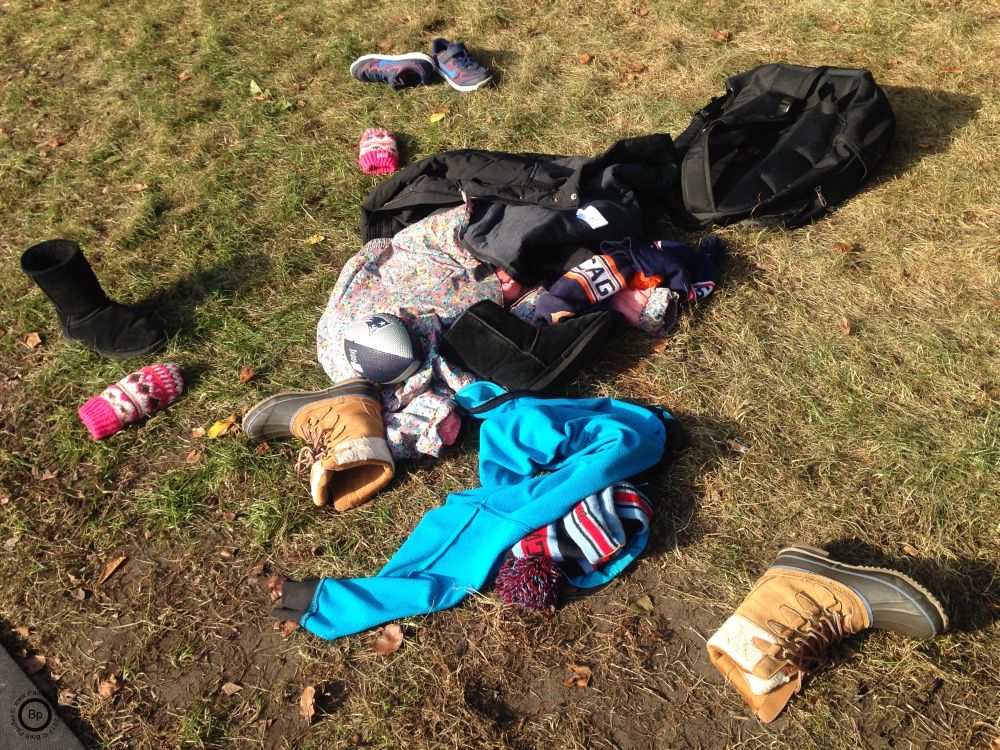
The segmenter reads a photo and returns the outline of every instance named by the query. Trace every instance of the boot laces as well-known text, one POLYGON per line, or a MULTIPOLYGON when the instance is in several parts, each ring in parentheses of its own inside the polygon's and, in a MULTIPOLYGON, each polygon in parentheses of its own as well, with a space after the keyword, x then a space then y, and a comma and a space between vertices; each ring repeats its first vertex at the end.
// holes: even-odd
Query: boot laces
MULTIPOLYGON (((303 437, 307 443, 299 452, 294 469, 300 475, 307 473, 314 463, 330 456, 347 428, 346 424, 341 424, 341 419, 339 415, 335 415, 333 424, 324 429, 321 423, 322 417, 314 414, 308 418, 303 428, 303 437)), ((321 415, 326 416, 328 412, 321 415)))
POLYGON ((821 605, 807 593, 800 592, 795 595, 802 609, 797 609, 789 605, 782 605, 780 610, 787 610, 796 620, 800 617, 806 621, 800 627, 794 628, 776 620, 769 620, 766 625, 776 639, 776 657, 785 660, 802 678, 835 661, 829 653, 830 646, 854 632, 851 622, 851 613, 843 611, 839 602, 833 609, 821 605))

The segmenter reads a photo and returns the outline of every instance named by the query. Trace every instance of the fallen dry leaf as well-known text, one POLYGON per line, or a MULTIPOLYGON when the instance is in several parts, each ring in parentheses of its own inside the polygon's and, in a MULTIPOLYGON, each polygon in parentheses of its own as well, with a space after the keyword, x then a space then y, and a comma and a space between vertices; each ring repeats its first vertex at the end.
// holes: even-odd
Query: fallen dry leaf
POLYGON ((127 559, 127 556, 121 556, 112 559, 106 564, 102 573, 95 585, 95 588, 99 587, 117 571, 127 559))
POLYGON ((652 600, 648 595, 643 594, 635 599, 632 603, 632 607, 637 610, 648 613, 652 611, 654 607, 652 600))
POLYGON ((269 443, 264 442, 254 450, 254 455, 258 457, 266 453, 269 449, 269 443))
POLYGON ((81 602, 85 600, 87 596, 86 590, 82 588, 77 588, 70 592, 72 597, 76 600, 81 602))
POLYGON ((625 70, 629 73, 637 74, 645 71, 646 67, 644 63, 640 62, 634 62, 626 65, 625 70))
POLYGON ((23 667, 24 672, 29 676, 37 673, 45 667, 47 661, 45 656, 41 655, 34 655, 25 660, 23 667))
POLYGON ((838 322, 840 330, 844 336, 849 336, 852 331, 852 327, 849 320, 845 317, 841 317, 838 322))
POLYGON ((848 253, 857 252, 860 250, 860 245, 856 243, 842 242, 836 242, 832 244, 834 249, 846 254, 848 253))
POLYGON ((178 81, 183 82, 189 80, 193 78, 193 74, 185 71, 181 73, 178 77, 178 81))
POLYGON ((727 438, 725 442, 729 449, 739 454, 745 453, 749 451, 749 447, 739 436, 734 438, 727 438))
POLYGON ((239 548, 221 548, 218 553, 221 558, 225 559, 232 559, 236 554, 239 548))
POLYGON ((122 683, 117 674, 112 674, 106 679, 100 682, 98 689, 98 695, 102 698, 109 699, 115 695, 122 687, 122 683))
POLYGON ((282 21, 286 19, 287 18, 287 14, 283 13, 278 13, 280 14, 275 15, 274 20, 278 21, 282 21))
POLYGON ((231 696, 243 689, 242 686, 232 682, 227 682, 221 687, 220 692, 227 696, 231 696))
POLYGON ((186 463, 191 464, 195 464, 200 460, 202 453, 196 449, 192 449, 186 456, 186 463))
POLYGON ((248 579, 253 579, 263 575, 264 563, 259 563, 252 568, 251 568, 246 577, 248 579))
POLYGON ((588 687, 592 676, 592 671, 590 667, 585 665, 578 665, 571 662, 566 662, 565 666, 571 673, 572 675, 563 680, 563 686, 570 687, 584 688, 588 687))
POLYGON ((227 434, 237 428, 236 422, 237 418, 236 413, 231 413, 226 419, 214 422, 207 432, 207 437, 214 439, 221 437, 227 434))
POLYGON ((710 37, 713 41, 721 43, 730 42, 733 38, 733 33, 728 30, 718 30, 711 32, 710 37))
POLYGON ((282 597, 282 590, 285 580, 282 576, 276 575, 272 575, 265 580, 270 593, 271 600, 274 601, 282 597))
POLYGON ((578 62, 581 64, 587 64, 593 59, 591 55, 587 53, 581 53, 578 58, 578 62))
POLYGON ((961 67, 954 66, 945 66, 940 69, 943 73, 957 74, 963 72, 961 67))
POLYGON ((444 119, 449 112, 448 108, 437 110, 430 115, 428 119, 430 123, 435 123, 444 119))
POLYGON ((251 367, 241 366, 239 372, 239 381, 241 384, 245 384, 251 380, 255 374, 255 370, 251 367))
POLYGON ((285 620, 275 624, 275 628, 279 630, 283 637, 287 638, 294 632, 300 628, 299 623, 293 620, 285 620))
POLYGON ((667 347, 669 342, 669 338, 665 337, 660 338, 656 339, 651 348, 653 352, 658 353, 662 353, 667 347))
POLYGON ((252 96, 260 96, 264 94, 263 89, 259 85, 254 79, 250 79, 249 87, 249 91, 252 96))
POLYGON ((237 518, 237 514, 234 512, 226 512, 222 514, 223 519, 227 522, 233 522, 237 518))
POLYGON ((403 642, 403 633, 402 629, 398 624, 392 623, 381 629, 377 634, 373 644, 373 649, 376 654, 383 655, 393 653, 399 650, 403 642))
POLYGON ((23 639, 27 639, 31 633, 27 627, 19 627, 14 629, 14 632, 23 639))
POLYGON ((63 146, 66 142, 66 138, 59 136, 55 136, 41 143, 42 147, 43 146, 54 149, 63 146))
POLYGON ((1000 750, 1000 736, 994 738, 991 742, 991 750, 1000 750))
POLYGON ((196 439, 204 437, 206 435, 206 431, 202 426, 192 428, 191 433, 191 437, 196 439))
POLYGON ((911 545, 903 543, 902 550, 904 554, 911 556, 919 556, 919 551, 911 545))
POLYGON ((314 686, 306 686, 302 691, 299 702, 299 716, 308 723, 311 723, 315 712, 315 696, 316 690, 314 686))
POLYGON ((35 349, 42 345, 42 339, 39 333, 35 332, 31 332, 22 339, 22 343, 29 349, 35 349))
POLYGON ((315 245, 320 243, 325 240, 325 236, 321 234, 314 234, 306 238, 305 244, 310 245, 315 245))
POLYGON ((127 186, 126 189, 127 192, 135 193, 145 191, 148 187, 148 185, 144 183, 134 183, 127 186))
POLYGON ((645 6, 640 6, 635 9, 634 13, 637 17, 642 18, 648 16, 649 12, 649 8, 645 6))
POLYGON ((77 692, 71 689, 66 688, 58 691, 57 702, 62 705, 69 706, 75 703, 77 696, 77 692))
POLYGON ((384 40, 379 42, 377 46, 379 50, 383 52, 387 52, 391 50, 393 45, 389 40, 384 40))

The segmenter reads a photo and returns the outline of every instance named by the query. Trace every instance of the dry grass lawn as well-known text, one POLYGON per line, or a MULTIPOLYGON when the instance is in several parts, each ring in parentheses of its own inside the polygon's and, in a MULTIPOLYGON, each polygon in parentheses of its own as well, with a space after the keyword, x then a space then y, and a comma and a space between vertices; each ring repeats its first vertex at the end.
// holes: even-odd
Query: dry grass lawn
POLYGON ((996 239, 1000 221, 1000 5, 991 0, 609 2, 456 0, 433 4, 332 0, 317 3, 132 0, 0 0, 0 636, 11 651, 48 658, 37 678, 91 748, 835 748, 997 748, 1000 741, 1000 480, 1000 270, 996 239), (689 450, 650 490, 659 510, 652 548, 629 572, 601 591, 571 597, 551 619, 502 609, 489 591, 448 612, 409 619, 402 651, 377 657, 369 633, 327 643, 300 631, 286 637, 273 629, 264 576, 360 575, 377 571, 428 508, 476 480, 476 435, 472 429, 439 461, 410 463, 372 504, 346 515, 314 509, 292 467, 297 445, 276 443, 260 455, 241 433, 210 441, 191 434, 279 389, 323 387, 326 378, 315 361, 313 330, 343 261, 359 250, 358 206, 375 181, 356 169, 357 138, 373 124, 401 133, 408 161, 454 147, 594 155, 621 137, 660 131, 677 134, 732 73, 777 60, 869 68, 888 92, 899 119, 897 144, 873 180, 834 215, 797 231, 723 229, 733 249, 718 293, 661 348, 639 334, 626 336, 575 381, 572 394, 651 399, 674 411, 693 438, 689 450), (877 560, 905 569, 939 594, 954 622, 951 632, 929 643, 876 632, 839 647, 840 665, 816 675, 776 724, 761 726, 709 664, 704 644, 781 546, 791 541, 830 546, 857 561, 877 560), (173 333, 163 360, 182 364, 191 387, 173 408, 98 445, 75 419, 78 405, 137 364, 109 362, 60 338, 53 309, 16 266, 27 245, 53 236, 78 238, 112 296, 129 302, 153 298, 173 333), (425 50, 436 35, 463 39, 499 73, 497 87, 463 95, 443 85, 400 91, 353 82, 346 68, 361 53, 425 50), (318 686, 318 715, 310 727, 297 715, 303 686, 318 686), (563 687, 567 661, 592 667, 588 689, 563 687), (94 586, 108 559, 128 558, 106 585, 94 586), (21 342, 33 331, 45 341, 32 350, 21 342), (240 366, 256 369, 250 383, 239 383, 240 366), (121 688, 99 691, 114 674, 121 688))

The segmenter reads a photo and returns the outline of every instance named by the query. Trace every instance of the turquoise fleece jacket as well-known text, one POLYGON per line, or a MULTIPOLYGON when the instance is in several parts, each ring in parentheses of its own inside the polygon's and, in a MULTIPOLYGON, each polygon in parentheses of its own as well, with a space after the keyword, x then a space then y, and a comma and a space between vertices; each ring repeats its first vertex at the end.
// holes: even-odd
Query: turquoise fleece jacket
POLYGON ((426 513, 406 542, 374 578, 321 579, 299 624, 322 638, 335 639, 405 616, 427 613, 451 607, 485 584, 504 552, 531 531, 559 519, 584 497, 657 464, 665 452, 666 432, 661 416, 647 409, 611 399, 549 399, 530 396, 506 397, 504 390, 490 382, 479 382, 460 390, 456 397, 461 405, 483 421, 480 434, 480 487, 451 494, 443 505, 426 513))

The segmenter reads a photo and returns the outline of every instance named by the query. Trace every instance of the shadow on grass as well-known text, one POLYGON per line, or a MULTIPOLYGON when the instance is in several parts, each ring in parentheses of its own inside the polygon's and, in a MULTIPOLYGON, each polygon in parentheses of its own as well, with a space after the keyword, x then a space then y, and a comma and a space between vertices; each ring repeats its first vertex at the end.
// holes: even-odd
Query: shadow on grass
POLYGON ((142 307, 154 313, 171 337, 180 334, 193 333, 198 307, 211 297, 221 296, 225 297, 267 283, 272 264, 268 256, 258 253, 250 253, 223 260, 207 268, 198 270, 180 278, 168 287, 152 295, 142 302, 142 307))
POLYGON ((982 104, 981 97, 916 87, 898 86, 885 86, 885 91, 896 115, 897 127, 895 143, 871 184, 896 177, 906 172, 926 156, 946 151, 957 137, 960 130, 974 119, 982 104))
POLYGON ((501 50, 483 49, 478 47, 469 50, 474 59, 489 69, 493 75, 493 80, 488 86, 498 87, 502 85, 504 74, 504 69, 510 65, 517 56, 508 50, 501 50))
POLYGON ((950 620, 950 629, 959 631, 971 632, 983 629, 1000 619, 1000 569, 995 561, 971 558, 959 558, 938 560, 888 555, 877 547, 857 538, 845 538, 821 545, 836 559, 844 562, 898 570, 914 579, 940 599, 950 620))
MULTIPOLYGON (((75 706, 60 704, 57 697, 58 687, 52 675, 50 666, 46 665, 36 673, 26 677, 56 710, 68 728, 81 742, 84 747, 95 749, 100 748, 100 744, 88 723, 84 721, 80 712, 75 706)), ((15 661, 20 662, 16 655, 27 653, 35 649, 29 639, 14 631, 7 620, 0 618, 0 647, 5 648, 15 661)), ((17 686, 12 684, 7 686, 12 694, 16 691, 17 686)), ((10 707, 4 706, 5 711, 10 707)))

